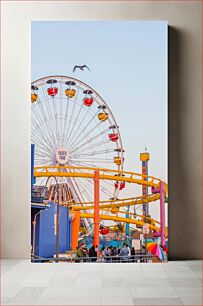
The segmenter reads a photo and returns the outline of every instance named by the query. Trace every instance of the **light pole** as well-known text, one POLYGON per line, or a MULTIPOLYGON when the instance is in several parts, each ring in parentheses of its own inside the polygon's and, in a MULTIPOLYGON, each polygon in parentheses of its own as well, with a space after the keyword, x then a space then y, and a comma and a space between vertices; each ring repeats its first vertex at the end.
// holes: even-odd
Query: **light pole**
MULTIPOLYGON (((36 232, 37 217, 37 216, 41 214, 42 210, 39 211, 39 212, 34 215, 34 219, 32 223, 33 225, 33 241, 32 254, 35 255, 35 246, 36 232)), ((44 209, 47 210, 47 209, 48 208, 44 209)))
POLYGON ((37 214, 38 216, 41 212, 41 209, 39 212, 35 214, 34 219, 32 225, 33 223, 33 245, 32 252, 34 256, 35 254, 35 242, 36 228, 36 220, 37 214))
POLYGON ((56 189, 57 195, 56 200, 57 208, 55 222, 55 228, 56 244, 55 242, 56 250, 56 262, 58 262, 59 250, 59 220, 60 208, 59 203, 60 205, 59 200, 60 200, 59 189, 59 185, 55 176, 51 176, 47 179, 46 183, 45 187, 46 187, 48 182, 50 178, 54 178, 56 183, 56 189))

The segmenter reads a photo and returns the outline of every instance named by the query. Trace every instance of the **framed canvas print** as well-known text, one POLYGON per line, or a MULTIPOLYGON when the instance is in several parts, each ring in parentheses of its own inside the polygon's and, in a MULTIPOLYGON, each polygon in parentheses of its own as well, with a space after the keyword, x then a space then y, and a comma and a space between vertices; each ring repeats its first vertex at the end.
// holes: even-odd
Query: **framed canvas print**
POLYGON ((166 262, 168 251, 168 225, 167 204, 168 194, 167 171, 167 59, 168 25, 166 21, 33 21, 31 27, 31 110, 31 256, 32 262, 63 262, 127 263, 166 262))

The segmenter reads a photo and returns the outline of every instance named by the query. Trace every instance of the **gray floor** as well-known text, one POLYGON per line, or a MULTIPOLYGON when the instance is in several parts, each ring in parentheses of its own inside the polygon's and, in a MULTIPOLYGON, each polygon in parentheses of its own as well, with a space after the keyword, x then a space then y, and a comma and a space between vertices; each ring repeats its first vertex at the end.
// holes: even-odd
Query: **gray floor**
POLYGON ((202 305, 202 261, 187 261, 171 262, 163 264, 96 264, 92 263, 74 264, 59 263, 53 264, 36 264, 23 260, 1 260, 1 283, 2 287, 1 294, 2 300, 0 305, 202 305))

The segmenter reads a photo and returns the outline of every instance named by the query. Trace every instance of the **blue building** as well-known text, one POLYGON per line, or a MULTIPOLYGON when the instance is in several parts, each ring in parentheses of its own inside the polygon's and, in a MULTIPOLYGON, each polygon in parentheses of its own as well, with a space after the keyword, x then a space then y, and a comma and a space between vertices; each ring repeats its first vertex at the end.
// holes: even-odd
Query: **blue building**
MULTIPOLYGON (((31 208, 31 218, 32 224, 31 229, 32 233, 31 237, 32 241, 32 250, 35 255, 45 258, 52 258, 56 252, 56 246, 55 223, 57 204, 52 202, 51 202, 46 205, 36 203, 32 203, 31 208)), ((66 251, 71 249, 71 219, 69 218, 68 207, 60 206, 59 211, 59 253, 65 253, 66 251)))

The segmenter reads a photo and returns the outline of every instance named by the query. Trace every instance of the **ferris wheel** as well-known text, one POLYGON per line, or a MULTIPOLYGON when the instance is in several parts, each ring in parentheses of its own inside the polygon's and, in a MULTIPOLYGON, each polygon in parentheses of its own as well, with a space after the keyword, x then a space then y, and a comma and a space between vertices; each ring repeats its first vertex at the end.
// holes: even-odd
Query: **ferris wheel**
MULTIPOLYGON (((117 170, 122 172, 124 160, 122 142, 118 125, 108 105, 96 91, 82 81, 66 76, 48 76, 35 81, 31 85, 31 122, 32 126, 31 133, 31 140, 35 147, 35 166, 57 166, 55 165, 83 166, 84 168, 78 171, 85 172, 85 167, 106 168, 117 170)), ((63 201, 69 203, 72 201, 83 203, 89 201, 93 201, 93 179, 72 177, 68 178, 57 178, 58 182, 63 189, 63 201)), ((118 183, 115 176, 115 182, 102 180, 100 184, 100 200, 115 199, 125 186, 125 182, 118 183)), ((46 179, 41 178, 37 180, 37 185, 45 185, 46 179)), ((50 186, 51 197, 53 198, 55 188, 53 182, 50 186)), ((71 169, 66 171, 72 171, 71 169)))

